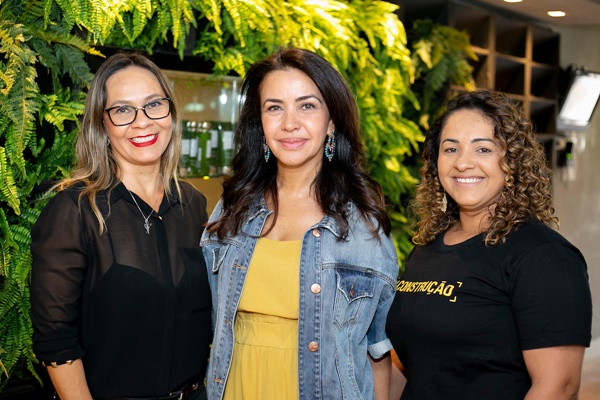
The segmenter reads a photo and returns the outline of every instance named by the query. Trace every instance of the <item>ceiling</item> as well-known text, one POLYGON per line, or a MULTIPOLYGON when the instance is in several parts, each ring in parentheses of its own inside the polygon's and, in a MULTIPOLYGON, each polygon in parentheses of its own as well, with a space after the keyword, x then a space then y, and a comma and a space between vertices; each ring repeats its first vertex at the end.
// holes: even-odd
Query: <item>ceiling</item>
MULTIPOLYGON (((524 0, 519 3, 507 3, 502 0, 479 0, 480 3, 484 3, 513 13, 521 14, 529 19, 533 19, 545 24, 564 27, 573 26, 571 27, 593 26, 600 27, 600 0, 524 0), (561 18, 553 18, 546 15, 549 10, 558 10, 566 12, 566 16, 561 18)), ((477 1, 464 1, 464 3, 477 3, 477 1)))

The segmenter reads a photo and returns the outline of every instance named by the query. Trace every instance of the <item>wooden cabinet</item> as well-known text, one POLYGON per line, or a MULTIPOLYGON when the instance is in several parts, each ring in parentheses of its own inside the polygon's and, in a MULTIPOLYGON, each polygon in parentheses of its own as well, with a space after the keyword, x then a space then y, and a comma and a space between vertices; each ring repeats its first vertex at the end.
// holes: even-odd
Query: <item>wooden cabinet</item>
POLYGON ((478 88, 484 88, 502 92, 522 105, 525 112, 533 124, 539 140, 545 146, 549 165, 555 166, 553 147, 557 132, 559 60, 560 52, 560 34, 545 27, 526 20, 515 15, 511 15, 489 8, 458 0, 405 0, 399 2, 402 12, 401 17, 407 28, 411 27, 414 20, 427 18, 436 23, 450 26, 468 33, 473 51, 478 55, 478 61, 472 61, 474 81, 478 88))
POLYGON ((482 8, 457 2, 447 2, 447 24, 468 33, 474 50, 480 59, 473 63, 475 80, 477 87, 500 91, 522 104, 525 112, 531 120, 541 141, 556 132, 556 118, 558 110, 558 86, 560 35, 550 29, 504 15, 482 8))
POLYGON ((456 0, 406 0, 399 3, 403 12, 402 19, 407 27, 411 27, 414 20, 427 18, 437 23, 451 26, 468 34, 474 51, 479 59, 472 62, 474 79, 477 87, 500 91, 522 104, 527 115, 531 118, 538 134, 543 135, 556 133, 556 117, 558 109, 558 86, 560 39, 559 33, 520 18, 480 6, 456 0))

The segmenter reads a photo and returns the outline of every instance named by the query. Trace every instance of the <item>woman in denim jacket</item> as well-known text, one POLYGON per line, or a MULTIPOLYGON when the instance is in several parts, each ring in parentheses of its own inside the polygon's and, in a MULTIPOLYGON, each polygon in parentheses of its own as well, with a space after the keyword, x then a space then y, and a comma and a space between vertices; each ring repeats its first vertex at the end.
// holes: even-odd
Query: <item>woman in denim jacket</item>
POLYGON ((201 241, 213 292, 213 318, 215 334, 211 351, 207 382, 209 399, 358 399, 389 398, 390 343, 385 333, 385 321, 393 297, 398 265, 380 187, 362 170, 363 155, 356 102, 344 79, 327 61, 310 51, 290 47, 252 65, 244 79, 241 92, 245 99, 236 133, 237 153, 232 162, 234 174, 225 180, 223 196, 213 213, 201 241))

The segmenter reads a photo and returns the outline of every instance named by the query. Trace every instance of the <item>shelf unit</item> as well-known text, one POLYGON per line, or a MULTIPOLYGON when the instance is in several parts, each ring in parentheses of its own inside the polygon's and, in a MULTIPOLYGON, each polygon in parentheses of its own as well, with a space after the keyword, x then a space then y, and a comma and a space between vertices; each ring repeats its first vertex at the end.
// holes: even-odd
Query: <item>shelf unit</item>
POLYGON ((474 82, 477 88, 483 88, 502 92, 522 106, 525 113, 532 123, 540 141, 546 147, 549 164, 555 167, 553 144, 557 136, 556 118, 558 111, 558 90, 560 43, 560 34, 545 27, 496 9, 458 0, 406 0, 400 3, 404 10, 403 22, 409 27, 415 19, 428 18, 437 23, 447 25, 466 32, 470 38, 472 49, 478 57, 477 61, 472 61, 474 82))
POLYGON ((476 86, 502 92, 522 105, 526 114, 532 122, 542 141, 556 133, 556 119, 558 108, 558 86, 560 35, 549 29, 505 15, 501 15, 486 9, 458 2, 448 2, 447 24, 468 33, 475 52, 480 59, 473 63, 476 86))

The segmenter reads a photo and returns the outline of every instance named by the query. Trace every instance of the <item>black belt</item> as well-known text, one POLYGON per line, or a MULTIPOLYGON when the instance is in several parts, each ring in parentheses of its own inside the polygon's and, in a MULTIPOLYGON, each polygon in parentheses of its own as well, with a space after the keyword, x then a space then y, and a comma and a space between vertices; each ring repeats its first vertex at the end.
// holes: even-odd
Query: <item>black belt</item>
POLYGON ((104 399, 102 400, 180 400, 184 399, 195 391, 199 389, 200 382, 196 382, 185 385, 181 390, 170 393, 166 396, 152 397, 123 397, 104 399))

